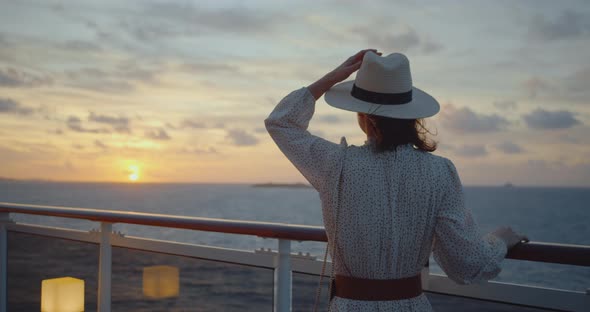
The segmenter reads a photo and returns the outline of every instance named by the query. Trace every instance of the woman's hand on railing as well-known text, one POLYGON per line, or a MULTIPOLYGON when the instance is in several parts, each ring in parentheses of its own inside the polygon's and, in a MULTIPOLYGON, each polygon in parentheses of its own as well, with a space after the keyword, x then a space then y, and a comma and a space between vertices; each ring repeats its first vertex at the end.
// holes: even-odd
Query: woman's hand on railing
POLYGON ((511 227, 507 226, 502 226, 492 232, 492 234, 503 240, 506 244, 508 249, 513 247, 520 243, 527 242, 529 241, 528 236, 520 234, 513 231, 511 227))
POLYGON ((307 87, 316 100, 320 97, 333 86, 338 83, 348 78, 349 76, 360 68, 363 58, 366 53, 370 51, 378 55, 382 54, 375 49, 366 49, 358 52, 354 55, 350 57, 338 67, 331 71, 321 78, 312 84, 307 87))

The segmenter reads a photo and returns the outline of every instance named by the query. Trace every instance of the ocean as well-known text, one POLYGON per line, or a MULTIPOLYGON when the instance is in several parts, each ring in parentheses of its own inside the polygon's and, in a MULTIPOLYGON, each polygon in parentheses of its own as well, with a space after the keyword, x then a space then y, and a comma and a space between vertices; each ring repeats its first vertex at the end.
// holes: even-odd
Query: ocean
MULTIPOLYGON (((320 202, 317 192, 310 188, 267 188, 236 184, 168 184, 114 183, 71 183, 0 181, 0 201, 7 202, 143 212, 175 215, 275 222, 309 225, 322 225, 320 202)), ((590 245, 590 189, 580 188, 491 187, 473 187, 465 186, 466 203, 472 210, 483 233, 502 225, 509 225, 518 232, 526 234, 533 241, 586 245, 590 245)), ((585 291, 590 285, 590 269, 565 265, 536 263, 525 261, 506 260, 502 272, 495 280, 546 287, 585 291)), ((276 240, 248 236, 115 224, 114 230, 130 235, 192 243, 251 250, 262 247, 277 249, 276 240)), ((97 223, 88 221, 21 215, 12 215, 12 219, 16 221, 88 230, 100 227, 97 223)), ((323 254, 325 245, 321 243, 292 243, 294 251, 310 252, 320 258, 323 254)), ((443 273, 431 258, 430 272, 443 273)))

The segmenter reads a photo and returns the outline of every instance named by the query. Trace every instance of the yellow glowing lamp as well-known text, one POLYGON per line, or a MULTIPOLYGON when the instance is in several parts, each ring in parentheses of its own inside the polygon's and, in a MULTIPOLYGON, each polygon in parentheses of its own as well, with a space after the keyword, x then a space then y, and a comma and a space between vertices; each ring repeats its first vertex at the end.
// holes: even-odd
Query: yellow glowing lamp
POLYGON ((178 267, 163 265, 156 266, 144 267, 143 272, 143 292, 144 296, 154 299, 159 299, 175 297, 179 296, 179 271, 178 267))
POLYGON ((60 277, 62 278, 47 279, 42 281, 41 308, 41 312, 77 312, 84 311, 84 280, 68 277, 60 277))

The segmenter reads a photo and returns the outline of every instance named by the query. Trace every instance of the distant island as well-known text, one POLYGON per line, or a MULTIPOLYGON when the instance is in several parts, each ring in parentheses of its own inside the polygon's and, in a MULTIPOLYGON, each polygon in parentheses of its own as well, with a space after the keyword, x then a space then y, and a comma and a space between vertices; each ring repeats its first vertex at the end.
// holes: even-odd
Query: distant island
POLYGON ((253 184, 252 187, 257 187, 276 188, 312 188, 312 186, 308 184, 300 183, 262 183, 260 184, 253 184))
POLYGON ((503 186, 509 188, 514 187, 514 185, 510 182, 505 183, 503 186))
POLYGON ((33 179, 35 178, 25 179, 12 178, 4 177, 0 177, 0 181, 5 182, 49 182, 52 180, 33 179))

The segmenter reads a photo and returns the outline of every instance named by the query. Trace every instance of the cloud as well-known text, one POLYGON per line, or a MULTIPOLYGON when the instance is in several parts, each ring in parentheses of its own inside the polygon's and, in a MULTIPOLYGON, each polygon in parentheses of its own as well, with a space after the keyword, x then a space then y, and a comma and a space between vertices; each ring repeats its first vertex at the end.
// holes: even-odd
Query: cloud
POLYGON ((538 15, 533 18, 529 26, 529 36, 534 39, 544 41, 561 40, 573 38, 585 37, 590 34, 590 15, 569 10, 566 10, 553 19, 549 19, 544 16, 538 15))
POLYGON ((62 130, 58 128, 54 130, 51 130, 47 131, 48 133, 58 135, 63 135, 63 130, 62 130))
POLYGON ((160 68, 147 68, 141 67, 133 60, 124 62, 117 65, 116 70, 112 74, 113 76, 128 80, 140 82, 148 84, 157 84, 158 82, 157 77, 161 70, 160 68))
POLYGON ((205 123, 205 122, 193 119, 185 118, 177 125, 179 126, 175 126, 169 123, 166 123, 166 126, 171 129, 222 129, 226 126, 221 122, 217 122, 213 120, 208 121, 210 122, 205 123))
POLYGON ((241 146, 251 146, 255 145, 259 143, 259 140, 254 136, 240 129, 231 129, 233 130, 228 130, 228 132, 226 138, 230 140, 234 145, 241 146))
POLYGON ((317 120, 321 122, 326 123, 332 124, 341 122, 342 121, 340 117, 336 115, 330 114, 326 115, 321 115, 317 116, 317 120))
POLYGON ((59 46, 58 47, 69 51, 82 52, 98 52, 102 51, 102 48, 98 45, 92 42, 79 40, 70 40, 57 45, 59 46))
MULTIPOLYGON (((169 23, 165 23, 154 21, 143 21, 137 20, 133 22, 129 21, 121 21, 119 24, 120 28, 124 30, 132 37, 139 41, 148 43, 157 40, 165 38, 170 38, 183 35, 188 35, 188 33, 169 23)), ((112 40, 113 34, 104 32, 99 35, 105 39, 108 38, 112 40)))
POLYGON ((181 122, 180 127, 181 128, 199 129, 206 128, 206 125, 202 122, 200 122, 188 119, 185 119, 181 122))
POLYGON ((246 8, 231 8, 207 9, 186 3, 161 2, 163 3, 152 3, 147 8, 149 16, 183 24, 186 30, 201 30, 216 31, 234 33, 262 33, 274 30, 275 22, 283 22, 289 17, 284 14, 275 12, 269 14, 260 10, 253 10, 246 8))
POLYGON ((108 149, 108 146, 101 141, 97 139, 94 141, 94 145, 99 148, 104 149, 108 149))
POLYGON ((559 136, 559 139, 569 143, 577 144, 581 143, 581 140, 579 138, 572 136, 568 134, 563 134, 559 136))
POLYGON ((79 69, 66 71, 65 74, 68 78, 74 79, 93 78, 103 79, 108 77, 109 76, 107 72, 101 69, 95 68, 81 68, 79 69))
POLYGON ((538 77, 533 77, 524 81, 522 84, 528 95, 530 99, 535 99, 540 93, 556 89, 546 80, 538 77))
POLYGON ((183 149, 183 152, 192 154, 203 155, 215 155, 220 153, 213 147, 209 147, 207 148, 187 148, 183 149))
POLYGON ((417 50, 427 54, 437 52, 443 49, 442 45, 424 36, 419 35, 415 29, 409 26, 402 30, 396 33, 392 33, 371 27, 363 25, 352 27, 350 30, 351 34, 360 36, 366 38, 368 46, 375 47, 384 50, 405 52, 409 50, 417 50))
POLYGON ((35 109, 25 106, 24 106, 18 102, 12 99, 8 98, 0 98, 0 113, 12 113, 22 115, 29 115, 33 113, 35 109))
POLYGON ((83 127, 81 119, 79 117, 71 115, 66 121, 66 126, 71 130, 76 132, 85 133, 110 133, 110 131, 106 129, 93 128, 93 129, 83 127))
POLYGON ((84 89, 94 91, 101 93, 127 93, 131 92, 135 90, 135 86, 128 82, 124 81, 114 81, 110 80, 96 81, 91 81, 88 80, 84 81, 74 81, 69 83, 65 83, 65 85, 71 87, 80 89, 84 89))
POLYGON ((517 144, 514 143, 509 141, 505 141, 494 145, 495 148, 501 151, 506 154, 518 154, 524 152, 523 148, 517 144))
POLYGON ((451 104, 447 104, 441 112, 440 119, 441 117, 441 124, 446 128, 452 131, 462 133, 480 133, 500 131, 501 130, 511 123, 508 120, 496 114, 479 114, 466 107, 458 108, 451 104))
POLYGON ((570 93, 587 95, 590 94, 590 67, 587 67, 575 72, 569 76, 564 79, 563 81, 565 92, 570 92, 570 93))
POLYGON ((527 114, 522 116, 525 122, 529 128, 534 129, 562 129, 569 128, 581 123, 581 122, 574 117, 574 113, 565 110, 553 111, 549 111, 541 109, 537 109, 527 114))
POLYGON ((184 63, 179 66, 179 69, 185 71, 198 74, 201 73, 208 73, 217 72, 233 74, 239 73, 240 71, 239 67, 232 65, 221 63, 184 63))
POLYGON ((214 9, 188 3, 161 2, 159 3, 146 3, 143 11, 136 14, 141 18, 134 18, 130 15, 126 19, 119 22, 118 26, 131 37, 139 41, 151 44, 155 41, 177 37, 193 37, 217 33, 243 35, 262 34, 267 35, 277 31, 282 23, 291 18, 288 14, 277 12, 265 12, 242 7, 230 8, 218 8, 214 9), (150 15, 149 19, 142 18, 150 15))
POLYGON ((149 130, 145 132, 145 136, 150 139, 157 140, 170 140, 171 138, 164 129, 160 128, 157 129, 149 130))
POLYGON ((135 84, 140 83, 154 85, 158 83, 157 76, 159 69, 148 69, 139 67, 132 61, 118 64, 112 69, 107 70, 103 69, 88 67, 65 71, 63 75, 66 81, 64 84, 71 87, 106 93, 129 93, 136 89, 135 84))
POLYGON ((79 117, 72 115, 70 115, 67 120, 67 123, 81 123, 81 119, 79 117))
POLYGON ((484 145, 474 144, 467 144, 465 145, 457 146, 452 149, 455 154, 459 156, 468 157, 483 157, 487 155, 489 153, 484 145))
POLYGON ((513 110, 517 108, 517 104, 515 101, 509 100, 503 100, 501 101, 497 101, 493 102, 494 107, 495 107, 501 110, 513 110))
POLYGON ((522 82, 522 85, 529 98, 534 99, 542 96, 549 99, 562 101, 565 100, 582 102, 586 102, 590 94, 590 67, 583 67, 578 70, 571 73, 571 74, 551 79, 542 78, 534 76, 522 82))
POLYGON ((120 116, 118 117, 106 115, 100 115, 93 113, 95 112, 90 112, 89 117, 88 115, 88 120, 93 122, 111 125, 115 131, 121 133, 131 133, 130 124, 130 120, 126 117, 120 116))
POLYGON ((32 74, 24 71, 11 68, 0 69, 0 87, 11 87, 15 88, 20 87, 26 88, 37 87, 52 84, 53 80, 50 78, 32 74))

